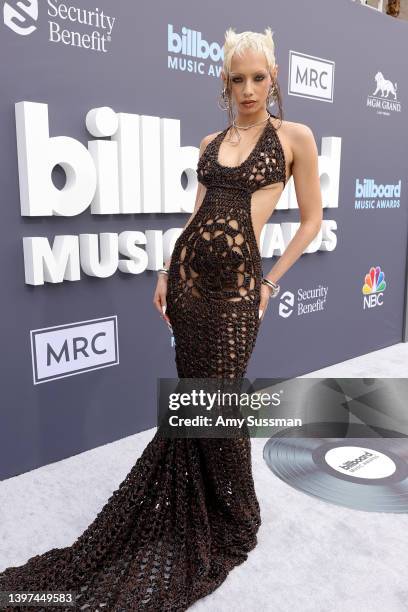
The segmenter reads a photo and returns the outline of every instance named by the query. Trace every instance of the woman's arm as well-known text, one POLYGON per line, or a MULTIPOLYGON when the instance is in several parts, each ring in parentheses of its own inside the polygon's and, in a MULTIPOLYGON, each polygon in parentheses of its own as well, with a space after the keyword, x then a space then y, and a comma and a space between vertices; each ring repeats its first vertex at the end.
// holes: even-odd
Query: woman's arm
MULTIPOLYGON (((171 323, 169 318, 166 314, 167 279, 167 274, 159 274, 158 276, 157 283, 153 299, 153 303, 171 330, 171 323)), ((205 185, 199 182, 198 183, 194 209, 183 229, 190 223, 200 207, 203 201, 207 189, 205 185)), ((206 147, 215 135, 216 134, 210 134, 202 139, 199 149, 199 160, 206 147)), ((171 255, 170 258, 163 264, 168 268, 170 267, 171 259, 171 255)))
POLYGON ((300 226, 284 252, 266 276, 270 281, 277 282, 302 254, 318 233, 321 227, 323 216, 322 201, 318 168, 318 151, 312 130, 304 124, 297 124, 294 134, 292 147, 293 151, 292 175, 294 179, 296 194, 300 212, 300 226))

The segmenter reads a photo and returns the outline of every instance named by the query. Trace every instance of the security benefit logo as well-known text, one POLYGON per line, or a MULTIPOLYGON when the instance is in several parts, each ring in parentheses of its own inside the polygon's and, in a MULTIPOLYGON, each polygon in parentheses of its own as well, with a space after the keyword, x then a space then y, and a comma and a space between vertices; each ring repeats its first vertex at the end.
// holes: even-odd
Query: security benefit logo
POLYGON ((34 384, 38 384, 119 364, 118 334, 117 315, 34 330, 30 330, 33 379, 34 384))
POLYGON ((325 59, 290 50, 289 55, 288 95, 303 97, 328 102, 333 102, 334 88, 334 76, 335 62, 325 59))
POLYGON ((17 34, 24 36, 30 35, 39 27, 39 23, 47 23, 47 30, 48 42, 57 43, 92 51, 107 53, 112 39, 112 32, 116 19, 97 7, 84 8, 75 4, 70 4, 56 0, 48 0, 40 5, 44 9, 46 5, 47 16, 39 18, 39 6, 38 0, 26 0, 22 1, 8 0, 4 5, 3 12, 4 24, 17 34))
POLYGON ((364 283, 362 289, 363 297, 363 310, 370 309, 383 305, 383 297, 386 286, 385 276, 380 266, 370 267, 369 273, 365 274, 364 283))
POLYGON ((309 288, 298 288, 297 293, 295 294, 288 290, 283 293, 280 298, 278 311, 280 317, 287 318, 294 314, 297 316, 309 315, 313 313, 322 311, 326 309, 327 302, 328 286, 320 284, 318 286, 309 288))
POLYGON ((398 84, 389 78, 380 71, 377 71, 374 77, 374 88, 372 93, 367 96, 366 106, 375 109, 378 114, 389 115, 393 112, 401 112, 401 104, 398 98, 398 84))
POLYGON ((14 32, 22 36, 26 36, 32 34, 37 28, 36 24, 38 17, 38 0, 24 0, 24 2, 10 1, 4 3, 3 10, 3 16, 4 24, 14 32))

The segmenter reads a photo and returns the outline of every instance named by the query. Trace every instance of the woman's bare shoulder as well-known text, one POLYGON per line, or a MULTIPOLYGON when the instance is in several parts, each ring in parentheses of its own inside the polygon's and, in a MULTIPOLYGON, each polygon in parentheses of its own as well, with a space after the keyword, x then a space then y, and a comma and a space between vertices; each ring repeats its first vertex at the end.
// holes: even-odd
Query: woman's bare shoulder
POLYGON ((315 151, 317 147, 314 135, 312 129, 307 125, 303 123, 283 120, 278 131, 281 137, 281 142, 285 149, 285 154, 290 164, 299 153, 303 153, 309 151, 315 151))
POLYGON ((200 147, 203 146, 204 148, 215 138, 222 132, 220 131, 219 131, 207 135, 203 137, 202 141, 201 139, 200 147))
POLYGON ((311 128, 307 124, 296 122, 288 121, 284 120, 281 124, 281 128, 286 136, 293 142, 297 142, 302 141, 309 138, 314 138, 313 132, 311 128))
POLYGON ((199 154, 201 158, 201 156, 206 148, 210 143, 210 142, 218 136, 221 132, 222 131, 218 131, 207 135, 203 137, 200 143, 199 148, 200 149, 199 154))

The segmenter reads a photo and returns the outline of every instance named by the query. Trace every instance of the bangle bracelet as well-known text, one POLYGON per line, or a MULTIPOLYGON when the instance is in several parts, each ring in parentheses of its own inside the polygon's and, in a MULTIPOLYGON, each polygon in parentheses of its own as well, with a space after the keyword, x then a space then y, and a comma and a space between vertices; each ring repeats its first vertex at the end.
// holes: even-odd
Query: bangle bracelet
POLYGON ((271 297, 276 297, 278 294, 280 290, 280 285, 277 284, 272 281, 271 281, 265 277, 263 277, 261 282, 266 285, 268 286, 268 288, 272 289, 271 293, 271 297))
POLYGON ((158 269, 157 272, 158 274, 163 273, 168 275, 169 273, 169 272, 168 268, 163 267, 163 268, 158 269))

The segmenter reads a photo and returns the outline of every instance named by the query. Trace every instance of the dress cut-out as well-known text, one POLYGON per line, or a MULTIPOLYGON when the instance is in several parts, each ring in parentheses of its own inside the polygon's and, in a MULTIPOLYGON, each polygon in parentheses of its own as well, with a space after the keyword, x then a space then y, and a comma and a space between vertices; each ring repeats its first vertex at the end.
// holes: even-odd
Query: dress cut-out
MULTIPOLYGON (((138 460, 94 520, 71 546, 53 549, 30 558, 23 566, 8 568, 0 574, 0 590, 76 591, 79 596, 74 607, 54 606, 16 606, 4 608, 8 612, 22 611, 37 612, 78 610, 89 612, 131 612, 135 611, 182 612, 197 600, 214 591, 225 579, 232 568, 244 561, 257 542, 257 532, 261 523, 260 510, 254 487, 251 464, 250 438, 165 438, 158 429, 138 460)), ((168 278, 167 312, 173 327, 178 378, 205 378, 240 379, 244 377, 259 329, 259 310, 262 264, 251 220, 251 196, 254 191, 272 183, 287 182, 284 152, 270 118, 250 154, 242 164, 234 167, 221 165, 218 159, 219 147, 229 128, 221 132, 207 146, 197 164, 198 179, 207 189, 201 206, 174 244, 168 278)))

